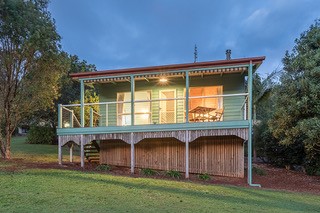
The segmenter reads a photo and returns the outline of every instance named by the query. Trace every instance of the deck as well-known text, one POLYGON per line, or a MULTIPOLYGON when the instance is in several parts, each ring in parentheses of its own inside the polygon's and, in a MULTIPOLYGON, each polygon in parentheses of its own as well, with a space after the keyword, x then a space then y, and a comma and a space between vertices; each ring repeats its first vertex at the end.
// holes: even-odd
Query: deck
POLYGON ((242 121, 232 121, 210 122, 187 123, 177 124, 165 124, 143 125, 129 126, 97 127, 69 128, 63 128, 56 130, 62 145, 63 145, 69 141, 73 141, 79 145, 80 145, 80 137, 84 137, 84 144, 90 143, 93 140, 119 139, 129 144, 133 141, 134 145, 145 138, 175 138, 182 142, 186 142, 186 131, 189 135, 189 143, 200 137, 207 136, 228 136, 232 135, 247 140, 248 138, 248 131, 249 123, 246 119, 242 121))

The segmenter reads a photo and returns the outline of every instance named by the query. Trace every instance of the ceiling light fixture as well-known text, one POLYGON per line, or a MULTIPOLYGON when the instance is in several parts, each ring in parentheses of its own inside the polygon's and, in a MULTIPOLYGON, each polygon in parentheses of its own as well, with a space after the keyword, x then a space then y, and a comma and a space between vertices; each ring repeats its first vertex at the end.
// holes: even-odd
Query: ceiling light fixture
POLYGON ((160 83, 164 83, 168 82, 168 79, 164 77, 161 77, 159 80, 160 83))

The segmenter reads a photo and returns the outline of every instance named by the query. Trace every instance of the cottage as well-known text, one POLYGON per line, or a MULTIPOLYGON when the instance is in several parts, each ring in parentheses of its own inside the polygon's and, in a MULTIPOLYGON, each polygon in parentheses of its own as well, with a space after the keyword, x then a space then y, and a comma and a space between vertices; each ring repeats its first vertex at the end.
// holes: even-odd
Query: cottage
MULTIPOLYGON (((244 177, 244 143, 248 142, 248 183, 252 186, 251 173, 252 133, 252 76, 266 57, 253 57, 251 58, 230 59, 213 61, 112 70, 71 74, 72 78, 81 81, 81 104, 59 105, 59 113, 57 133, 59 137, 59 163, 62 164, 62 156, 61 147, 71 141, 81 147, 81 164, 83 168, 86 155, 89 160, 98 160, 102 164, 114 165, 131 167, 132 174, 136 168, 148 168, 164 170, 177 170, 185 173, 185 177, 189 178, 189 173, 206 173, 214 175, 237 177, 244 177), (85 84, 91 84, 99 89, 99 103, 84 103, 85 84), (95 154, 90 154, 90 150, 95 150, 95 154)), ((69 153, 72 157, 72 145, 69 153)))

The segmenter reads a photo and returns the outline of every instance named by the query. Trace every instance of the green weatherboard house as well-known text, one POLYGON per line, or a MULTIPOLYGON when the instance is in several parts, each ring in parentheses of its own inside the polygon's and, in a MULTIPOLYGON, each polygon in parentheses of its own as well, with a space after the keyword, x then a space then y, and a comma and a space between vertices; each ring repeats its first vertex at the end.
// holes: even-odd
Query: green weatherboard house
POLYGON ((244 144, 248 143, 248 184, 254 186, 252 182, 252 75, 262 63, 265 57, 230 59, 230 52, 227 50, 227 60, 222 60, 158 66, 89 72, 70 74, 73 79, 80 81, 81 98, 80 104, 64 105, 59 105, 58 129, 57 133, 59 137, 59 163, 62 164, 62 156, 61 147, 68 144, 70 148, 70 158, 72 162, 72 149, 74 143, 81 147, 81 166, 84 167, 85 160, 89 161, 97 161, 101 164, 130 167, 133 174, 137 168, 148 168, 162 170, 173 170, 184 172, 187 179, 190 173, 195 173, 244 178, 244 144), (84 103, 85 84, 91 84, 99 89, 99 103, 84 103))

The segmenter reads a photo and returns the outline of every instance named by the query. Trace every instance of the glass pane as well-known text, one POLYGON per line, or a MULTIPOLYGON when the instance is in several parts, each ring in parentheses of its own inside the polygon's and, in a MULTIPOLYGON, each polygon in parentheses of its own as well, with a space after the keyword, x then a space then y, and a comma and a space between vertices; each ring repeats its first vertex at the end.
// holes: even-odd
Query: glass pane
MULTIPOLYGON (((160 101, 160 123, 175 123, 175 110, 176 112, 175 100, 162 100, 164 101, 160 101)), ((160 99, 168 99, 175 98, 175 91, 173 90, 169 90, 171 91, 161 91, 160 94, 160 99)))
POLYGON ((131 115, 122 115, 122 126, 131 125, 131 115))
MULTIPOLYGON (((198 107, 198 106, 210 108, 222 109, 223 107, 223 97, 206 98, 205 96, 207 96, 222 95, 223 91, 223 87, 221 86, 211 86, 207 87, 191 87, 189 91, 191 91, 189 93, 190 97, 200 96, 204 96, 203 98, 189 99, 189 111, 194 109, 198 107)), ((188 115, 191 119, 197 115, 198 114, 192 113, 188 115)))
POLYGON ((150 114, 137 114, 139 115, 135 115, 135 124, 137 125, 150 124, 150 114))
POLYGON ((151 92, 149 91, 137 91, 139 92, 135 92, 135 100, 150 100, 151 94, 151 92))
MULTIPOLYGON (((140 103, 135 103, 135 124, 139 125, 140 124, 149 124, 150 122, 151 103, 149 102, 138 102, 140 103), (145 114, 140 114, 143 113, 145 114)), ((121 103, 117 104, 118 108, 118 125, 131 125, 131 103, 121 103)), ((137 91, 139 92, 135 92, 135 100, 150 100, 151 98, 151 92, 149 91, 137 91)), ((131 101, 131 92, 127 92, 123 93, 118 93, 117 97, 117 101, 131 101)))

